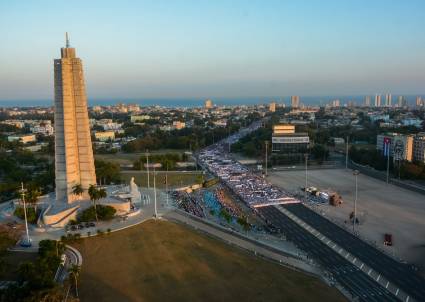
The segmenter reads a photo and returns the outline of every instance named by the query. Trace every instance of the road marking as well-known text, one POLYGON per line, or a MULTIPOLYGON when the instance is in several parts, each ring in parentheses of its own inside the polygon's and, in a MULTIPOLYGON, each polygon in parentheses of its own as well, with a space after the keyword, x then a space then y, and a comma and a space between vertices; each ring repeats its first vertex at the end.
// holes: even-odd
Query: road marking
POLYGON ((389 281, 387 281, 387 283, 385 287, 387 289, 389 285, 389 281))
POLYGON ((341 253, 343 249, 341 248, 340 247, 339 253, 341 253))
POLYGON ((354 264, 356 262, 356 258, 354 258, 352 262, 354 264))
POLYGON ((364 265, 364 263, 362 263, 360 267, 360 269, 362 269, 364 265))
POLYGON ((410 298, 410 296, 407 296, 406 300, 404 301, 407 302, 408 302, 410 298))
POLYGON ((347 259, 349 255, 348 251, 345 257, 347 259))
POLYGON ((399 288, 397 288, 395 295, 396 296, 397 296, 399 292, 399 288))
POLYGON ((376 281, 380 281, 379 280, 381 276, 380 274, 379 274, 376 280, 376 281))
POLYGON ((370 275, 372 271, 372 269, 370 269, 368 273, 368 275, 370 275))
POLYGON ((330 242, 330 240, 328 240, 326 244, 328 245, 330 242))

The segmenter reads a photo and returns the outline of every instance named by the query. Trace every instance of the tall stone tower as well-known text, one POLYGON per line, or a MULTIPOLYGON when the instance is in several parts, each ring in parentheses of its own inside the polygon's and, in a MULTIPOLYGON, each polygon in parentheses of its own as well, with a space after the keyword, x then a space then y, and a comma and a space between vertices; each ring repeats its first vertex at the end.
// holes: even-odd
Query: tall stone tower
POLYGON ((86 93, 83 72, 82 61, 76 55, 75 48, 71 48, 69 44, 68 34, 66 34, 66 47, 61 49, 61 59, 54 59, 54 79, 55 113, 54 117, 55 129, 55 161, 56 183, 56 200, 60 202, 71 203, 80 198, 72 193, 72 187, 80 183, 84 191, 82 198, 88 198, 87 188, 92 184, 96 184, 96 179, 92 147, 89 124, 86 93))

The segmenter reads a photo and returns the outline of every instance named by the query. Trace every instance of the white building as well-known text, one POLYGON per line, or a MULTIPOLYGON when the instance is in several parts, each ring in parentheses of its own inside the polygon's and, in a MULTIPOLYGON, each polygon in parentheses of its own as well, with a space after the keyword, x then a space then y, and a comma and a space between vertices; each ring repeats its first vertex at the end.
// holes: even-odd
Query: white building
POLYGON ((13 142, 18 141, 24 144, 32 142, 36 142, 36 136, 33 134, 24 134, 22 135, 11 135, 7 138, 9 142, 13 142))
POLYGON ((35 134, 41 134, 47 136, 53 136, 54 134, 54 128, 50 120, 45 120, 43 121, 39 121, 38 123, 34 123, 30 128, 30 131, 35 134))
POLYGON ((425 163, 425 132, 420 132, 414 137, 413 144, 413 159, 420 162, 425 163))

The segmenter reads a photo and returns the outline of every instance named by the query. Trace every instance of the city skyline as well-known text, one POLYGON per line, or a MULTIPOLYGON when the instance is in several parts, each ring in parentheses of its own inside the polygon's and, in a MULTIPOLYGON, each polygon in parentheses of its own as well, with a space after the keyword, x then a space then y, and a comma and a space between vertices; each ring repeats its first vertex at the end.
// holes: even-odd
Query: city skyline
POLYGON ((424 93, 425 69, 425 39, 420 32, 425 22, 420 13, 425 7, 421 1, 410 1, 408 5, 400 1, 388 3, 382 1, 347 3, 310 1, 299 4, 294 2, 265 4, 258 2, 245 3, 236 1, 233 5, 222 2, 211 4, 188 1, 132 4, 125 6, 94 1, 89 4, 77 1, 76 5, 64 8, 64 4, 48 1, 40 5, 24 3, 0 4, 0 32, 3 38, 0 63, 0 100, 32 100, 53 98, 53 70, 46 68, 56 55, 53 50, 59 47, 65 31, 70 31, 71 46, 78 47, 87 64, 88 98, 172 98, 245 97, 283 95, 317 96, 338 95, 370 95, 390 93, 394 95, 419 95, 424 93), (83 14, 81 18, 72 18, 76 13, 83 14))

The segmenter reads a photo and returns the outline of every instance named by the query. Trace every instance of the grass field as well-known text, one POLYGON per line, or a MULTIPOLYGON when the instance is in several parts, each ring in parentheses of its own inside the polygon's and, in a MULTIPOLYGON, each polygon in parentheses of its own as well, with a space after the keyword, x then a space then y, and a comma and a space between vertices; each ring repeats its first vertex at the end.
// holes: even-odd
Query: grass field
MULTIPOLYGON (((112 154, 95 154, 95 159, 98 159, 103 160, 109 162, 113 162, 119 164, 132 164, 141 157, 145 158, 146 154, 144 152, 128 153, 124 153, 118 152, 120 153, 112 154)), ((181 154, 185 152, 186 150, 165 149, 161 149, 163 150, 150 151, 150 154, 159 154, 176 153, 181 154)))
POLYGON ((83 258, 80 286, 80 296, 82 301, 304 301, 346 301, 336 289, 330 288, 317 279, 258 258, 198 233, 181 225, 165 221, 148 221, 139 226, 100 237, 85 239, 75 246, 81 251, 83 258))
MULTIPOLYGON (((168 173, 168 184, 169 188, 182 187, 188 185, 192 185, 199 182, 202 173, 194 171, 189 173, 168 173)), ((147 173, 138 171, 121 171, 121 178, 124 183, 129 183, 132 176, 135 178, 135 183, 139 186, 143 187, 147 187, 147 173)), ((166 172, 156 172, 156 184, 157 188, 165 188, 165 178, 166 172)), ((150 186, 153 187, 153 173, 149 173, 150 181, 150 186)))
POLYGON ((6 250, 15 244, 20 235, 21 228, 14 229, 10 228, 5 225, 0 225, 0 280, 15 280, 17 276, 17 270, 21 262, 28 261, 32 261, 36 259, 37 255, 36 253, 18 252, 10 252, 6 250))

